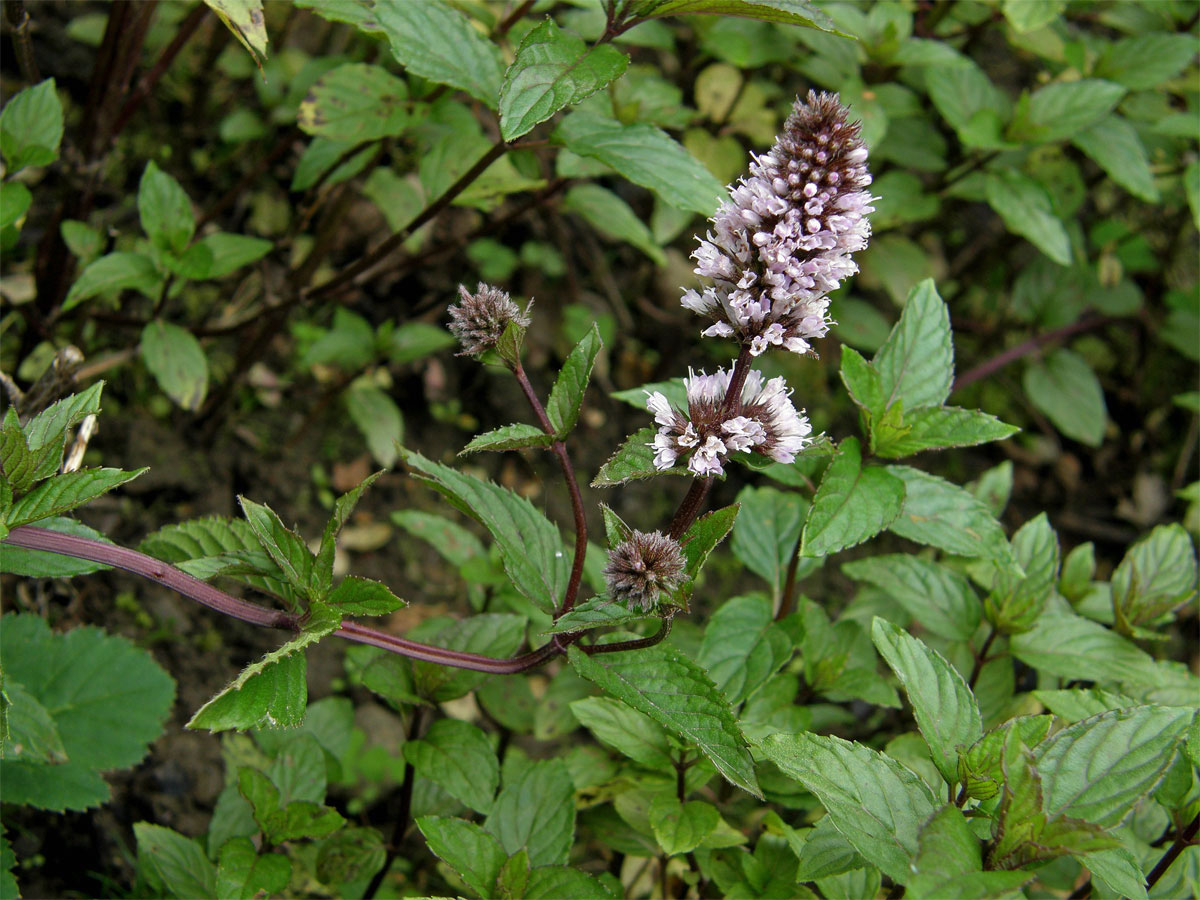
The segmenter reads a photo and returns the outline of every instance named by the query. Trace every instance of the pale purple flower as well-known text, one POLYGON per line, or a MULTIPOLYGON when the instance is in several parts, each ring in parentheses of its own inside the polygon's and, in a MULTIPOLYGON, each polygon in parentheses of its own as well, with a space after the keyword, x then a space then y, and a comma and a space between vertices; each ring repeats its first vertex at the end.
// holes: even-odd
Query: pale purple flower
POLYGON ((731 371, 720 368, 714 375, 690 372, 685 384, 688 407, 686 414, 674 408, 661 392, 649 393, 647 404, 660 428, 651 445, 655 451, 654 464, 659 469, 669 469, 686 457, 689 471, 700 477, 723 474, 725 460, 730 452, 755 452, 782 463, 791 463, 799 451, 811 441, 811 427, 806 417, 797 411, 789 399, 790 392, 781 376, 764 383, 761 373, 756 370, 749 371, 739 399, 728 412, 725 408, 725 397, 730 385, 731 371))
POLYGON ((712 282, 701 291, 686 290, 681 305, 711 320, 703 336, 735 338, 757 356, 774 346, 798 353, 810 352, 809 340, 825 336, 830 325, 828 293, 859 268, 850 255, 865 248, 871 231, 866 215, 873 211, 866 149, 861 141, 859 124, 847 122, 848 111, 834 94, 810 92, 806 101, 797 100, 782 133, 770 151, 752 159, 749 176, 732 187, 729 198, 711 219, 712 229, 693 254, 697 274, 712 282))

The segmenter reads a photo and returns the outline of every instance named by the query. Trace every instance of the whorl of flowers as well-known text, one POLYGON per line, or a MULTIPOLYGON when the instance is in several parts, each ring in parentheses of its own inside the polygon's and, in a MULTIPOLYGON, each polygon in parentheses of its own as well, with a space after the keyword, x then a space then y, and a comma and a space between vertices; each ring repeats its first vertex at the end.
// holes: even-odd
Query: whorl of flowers
POLYGON ((683 306, 713 321, 702 333, 706 336, 731 337, 748 346, 755 357, 774 345, 802 354, 810 350, 809 339, 825 336, 830 324, 827 294, 859 268, 849 255, 866 247, 871 229, 865 215, 873 211, 866 149, 861 140, 859 123, 849 123, 847 108, 841 105, 836 94, 810 92, 806 101, 797 100, 781 134, 769 152, 752 158, 749 177, 741 179, 711 221, 713 228, 692 255, 697 264, 695 272, 713 283, 702 291, 688 290, 682 298, 683 306))
POLYGON ((677 541, 658 531, 648 533, 634 530, 629 539, 619 544, 610 552, 608 563, 604 571, 609 593, 613 600, 633 609, 638 608, 648 613, 658 605, 660 593, 673 591, 681 585, 685 576, 685 561, 681 546, 677 541))
POLYGON ((523 313, 506 292, 480 282, 472 295, 463 285, 459 286, 460 303, 449 307, 448 311, 451 317, 450 330, 458 339, 464 350, 458 355, 471 355, 478 354, 495 346, 510 323, 515 323, 523 327, 529 327, 528 308, 523 313))
POLYGON ((741 401, 730 416, 724 408, 732 372, 722 368, 712 375, 691 373, 684 381, 688 406, 687 415, 675 409, 661 392, 649 393, 647 405, 661 427, 651 446, 655 449, 654 465, 660 469, 668 469, 687 456, 687 466, 695 475, 703 477, 724 473, 723 463, 729 452, 755 451, 777 462, 791 463, 799 451, 810 441, 811 427, 806 417, 796 411, 789 398, 790 392, 783 377, 773 378, 764 385, 761 373, 754 369, 749 372, 742 390, 741 401))

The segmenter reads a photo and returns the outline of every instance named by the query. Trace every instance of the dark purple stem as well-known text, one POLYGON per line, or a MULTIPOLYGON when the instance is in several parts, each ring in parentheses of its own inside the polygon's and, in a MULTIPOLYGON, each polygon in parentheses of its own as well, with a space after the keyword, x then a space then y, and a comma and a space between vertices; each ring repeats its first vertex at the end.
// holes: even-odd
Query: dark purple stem
MULTIPOLYGON (((579 591, 587 547, 587 524, 581 494, 568 453, 563 440, 555 440, 551 446, 567 484, 573 511, 576 535, 573 564, 568 584, 556 619, 573 608, 579 591)), ((556 433, 519 360, 515 366, 510 367, 533 410, 543 431, 551 436, 556 433)))
POLYGON ((1182 851, 1194 841, 1200 828, 1200 815, 1197 815, 1176 837, 1172 844, 1148 875, 1146 881, 1146 889, 1149 890, 1159 881, 1182 851))
MULTIPOLYGON (((66 534, 32 526, 20 526, 11 530, 2 543, 23 548, 51 552, 112 566, 143 576, 223 614, 258 626, 284 629, 293 632, 299 631, 301 616, 268 609, 232 596, 168 564, 140 552, 80 536, 66 534)), ((335 634, 346 639, 375 646, 407 657, 431 663, 493 674, 515 674, 540 665, 565 651, 565 642, 552 641, 529 653, 509 659, 497 659, 476 654, 437 647, 399 637, 348 620, 342 622, 335 634)))

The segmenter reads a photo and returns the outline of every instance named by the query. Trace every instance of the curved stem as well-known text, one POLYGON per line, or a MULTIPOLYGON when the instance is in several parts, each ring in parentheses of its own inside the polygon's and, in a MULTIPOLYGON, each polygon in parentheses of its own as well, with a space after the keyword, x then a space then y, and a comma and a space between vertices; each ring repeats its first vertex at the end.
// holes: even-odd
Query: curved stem
POLYGON ((1005 366, 1031 353, 1044 345, 1087 331, 1104 326, 1116 320, 1107 316, 1094 316, 1085 318, 1029 339, 995 356, 976 367, 958 376, 952 386, 955 391, 991 375, 1005 366))
MULTIPOLYGON (((572 609, 577 598, 587 549, 587 525, 581 494, 569 456, 563 440, 555 440, 551 446, 567 485, 573 511, 576 536, 573 563, 567 587, 556 618, 572 609)), ((511 369, 534 412, 543 431, 554 436, 555 431, 519 360, 511 369)))
MULTIPOLYGON (((595 655, 616 652, 622 652, 650 647, 663 641, 669 634, 673 625, 674 612, 662 619, 662 624, 659 631, 650 637, 613 643, 588 646, 581 646, 582 650, 589 655, 595 655)), ((582 635, 573 635, 577 639, 582 635)))

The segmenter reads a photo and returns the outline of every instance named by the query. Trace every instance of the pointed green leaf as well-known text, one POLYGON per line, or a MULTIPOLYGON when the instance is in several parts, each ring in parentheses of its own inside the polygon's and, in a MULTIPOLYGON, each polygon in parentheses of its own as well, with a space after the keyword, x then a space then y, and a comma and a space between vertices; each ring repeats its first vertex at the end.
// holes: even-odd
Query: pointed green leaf
POLYGON ((645 427, 631 434, 601 468, 592 482, 592 487, 613 487, 635 480, 653 477, 662 474, 682 475, 691 477, 691 473, 686 467, 676 466, 666 470, 658 469, 654 464, 655 451, 651 448, 657 431, 652 427, 645 427))
POLYGON ((1013 634, 1028 630, 1042 614, 1058 580, 1059 564, 1059 549, 1057 537, 1044 512, 1034 519, 1024 524, 1013 537, 1012 544, 1013 557, 1021 572, 1009 567, 1000 568, 995 579, 993 589, 985 601, 985 610, 990 622, 1003 633, 1013 634))
POLYGON ((564 199, 563 208, 580 216, 602 235, 616 241, 623 241, 640 250, 660 267, 667 265, 667 258, 662 248, 655 239, 651 230, 638 214, 618 195, 598 185, 585 183, 570 187, 564 199))
POLYGON ((839 447, 839 453, 828 466, 815 496, 804 527, 800 553, 807 557, 824 556, 866 541, 894 523, 905 502, 904 482, 892 476, 892 468, 862 467, 860 446, 854 437, 846 437, 839 447))
POLYGON ((1041 143, 1063 140, 1092 125, 1109 113, 1127 91, 1122 85, 1099 79, 1083 79, 1052 83, 1035 91, 1027 98, 1023 98, 1007 131, 1009 138, 1026 143, 1041 143))
POLYGON ((362 63, 347 63, 326 72, 313 84, 298 110, 297 125, 306 133, 352 143, 366 142, 401 134, 408 123, 408 87, 406 82, 379 66, 362 63))
POLYGON ((900 515, 888 526, 891 531, 903 537, 959 555, 1001 560, 1009 557, 1009 546, 1002 527, 984 504, 962 488, 920 470, 904 466, 891 466, 886 470, 905 484, 906 493, 900 515))
POLYGON ((276 853, 266 853, 259 855, 252 841, 246 837, 237 837, 225 843, 219 851, 215 896, 234 898, 252 898, 258 895, 282 893, 287 888, 292 872, 291 860, 286 856, 276 853))
POLYGON ((152 881, 169 896, 181 898, 214 897, 216 885, 216 867, 207 857, 199 843, 168 828, 145 822, 137 822, 133 827, 137 845, 139 870, 147 873, 152 881))
POLYGON ((1113 606, 1118 618, 1118 625, 1125 634, 1131 633, 1131 627, 1151 622, 1194 598, 1196 594, 1197 567, 1196 554, 1187 531, 1178 523, 1158 526, 1145 538, 1131 546, 1112 576, 1113 606))
POLYGON ((1010 730, 1016 729, 1018 739, 1026 746, 1035 745, 1045 737, 1054 721, 1053 715, 1015 717, 990 731, 965 752, 960 754, 958 778, 970 798, 989 800, 999 794, 1003 783, 1002 758, 1010 730))
POLYGON ((503 74, 503 65, 499 48, 482 35, 461 12, 442 2, 388 3, 377 5, 373 14, 378 27, 386 37, 395 59, 409 71, 431 81, 462 90, 494 109, 497 105, 503 74))
POLYGON ((735 556, 749 568, 766 580, 771 587, 773 598, 781 595, 790 561, 795 554, 801 530, 808 512, 808 502, 796 492, 785 492, 769 487, 756 488, 747 486, 738 493, 737 502, 742 507, 733 536, 731 548, 735 556))
POLYGON ((957 783, 959 751, 972 745, 982 736, 982 721, 977 702, 962 676, 938 653, 890 622, 876 616, 873 621, 871 633, 875 646, 899 679, 906 692, 919 728, 929 747, 931 756, 940 773, 949 785, 957 783))
POLYGON ((914 875, 906 886, 905 897, 914 900, 936 900, 947 897, 998 898, 1011 896, 1034 876, 1027 871, 983 871, 979 841, 968 825, 965 817, 955 806, 945 805, 923 825, 920 833, 918 854, 913 864, 914 875))
POLYGON ((711 216, 725 194, 722 185, 689 152, 663 131, 646 123, 624 125, 616 120, 578 111, 566 116, 554 133, 553 138, 576 154, 602 162, 633 182, 654 191, 666 204, 711 216))
POLYGON ((206 235, 191 245, 176 262, 168 261, 168 265, 181 277, 196 280, 209 280, 221 278, 263 257, 273 249, 274 245, 270 240, 243 235, 215 232, 206 235))
POLYGON ((470 808, 484 814, 491 811, 500 776, 499 762, 488 738, 479 728, 469 723, 453 719, 441 719, 434 722, 420 739, 407 742, 403 748, 404 757, 414 768, 418 776, 432 781, 470 808))
POLYGON ((596 356, 602 346, 598 327, 594 323, 592 328, 579 342, 572 351, 559 374, 546 405, 546 413, 555 430, 555 437, 561 440, 574 428, 596 356))
POLYGON ((385 468, 391 468, 399 452, 399 444, 404 440, 404 422, 402 413, 392 397, 367 378, 357 380, 343 396, 346 411, 366 440, 367 446, 376 462, 385 468))
POLYGON ((1157 203, 1160 198, 1146 150, 1135 128, 1124 118, 1114 114, 1106 117, 1072 136, 1072 143, 1101 167, 1109 177, 1136 197, 1150 203, 1157 203))
POLYGON ((0 229, 6 229, 22 220, 30 206, 33 198, 29 190, 23 183, 16 181, 8 181, 0 186, 0 229))
POLYGON ((471 515, 491 532, 501 552, 506 571, 516 587, 542 610, 552 613, 565 590, 569 565, 557 527, 527 500, 491 482, 465 475, 429 460, 419 454, 403 450, 403 458, 415 475, 449 498, 458 509, 471 515))
POLYGON ((11 528, 60 514, 80 506, 118 486, 132 480, 147 471, 148 467, 132 471, 109 468, 95 468, 57 475, 43 482, 23 497, 13 503, 7 517, 7 527, 11 528))
POLYGON ((321 593, 327 593, 331 582, 336 540, 338 535, 364 493, 383 473, 375 472, 337 499, 333 513, 323 530, 321 541, 314 565, 314 577, 317 590, 321 593))
POLYGON ((548 447, 555 439, 554 435, 546 433, 539 427, 522 423, 513 423, 476 436, 458 454, 463 455, 483 451, 505 451, 538 447, 548 447))
POLYGON ((953 349, 948 311, 932 279, 927 279, 914 287, 906 299, 903 313, 885 343, 874 356, 872 365, 879 375, 886 396, 885 409, 900 400, 906 410, 930 406, 940 406, 949 395, 954 372, 953 349))
POLYGON ((28 166, 45 166, 57 159, 63 131, 63 109, 56 92, 56 81, 52 77, 21 91, 11 98, 0 113, 0 152, 4 157, 9 176, 28 166))
POLYGON ((7 728, 0 746, 0 759, 37 764, 58 765, 69 761, 58 729, 49 711, 17 681, 6 677, 2 688, 6 709, 7 728))
POLYGON ((872 584, 884 591, 931 633, 951 641, 964 641, 973 636, 980 622, 982 607, 968 580, 958 572, 930 560, 907 554, 891 554, 852 561, 842 566, 843 572, 851 578, 872 584))
POLYGON ((175 255, 181 254, 189 244, 195 231, 195 219, 190 200, 181 186, 172 176, 158 168, 152 159, 147 164, 139 184, 137 203, 141 225, 153 245, 163 252, 175 255))
POLYGON ((700 667, 672 647, 660 644, 637 652, 588 655, 573 644, 569 652, 570 663, 578 673, 700 749, 729 781, 756 796, 761 796, 754 773, 752 761, 727 700, 700 667))
POLYGON ((1096 374, 1080 356, 1064 348, 1059 348, 1047 354, 1040 362, 1027 367, 1023 377, 1023 386, 1029 398, 1054 424, 1064 435, 1093 447, 1099 447, 1103 439, 1107 420, 1104 394, 1096 374))
POLYGON ((1169 767, 1195 713, 1193 708, 1145 706, 1131 709, 1115 710, 1069 725, 1033 749, 1034 755, 1043 781, 1047 813, 1051 816, 1066 815, 1109 827, 1117 826, 1130 814, 1135 804, 1152 791, 1169 767))
POLYGON ((139 253, 118 251, 106 255, 92 262, 80 273, 63 302, 62 311, 66 311, 99 294, 107 294, 126 289, 135 289, 151 299, 156 299, 164 278, 149 257, 139 253))
POLYGON ((838 875, 867 865, 866 861, 835 826, 832 817, 826 816, 817 822, 817 826, 809 831, 806 838, 797 850, 797 840, 785 831, 785 835, 797 853, 799 864, 796 879, 806 881, 838 875))
POLYGON ((1061 220, 1054 215, 1050 198, 1042 184, 1013 168, 987 174, 985 185, 988 204, 999 214, 1010 232, 1026 238, 1050 259, 1062 266, 1070 266, 1072 258, 1070 239, 1061 220))
POLYGON ((822 802, 836 827, 862 855, 899 883, 905 883, 912 877, 911 864, 917 853, 919 827, 935 810, 934 799, 928 787, 913 773, 886 755, 860 744, 848 742, 836 737, 805 734, 773 734, 760 744, 761 751, 786 774, 796 779, 822 802))
POLYGON ((699 801, 681 802, 671 795, 660 795, 653 800, 650 807, 650 823, 660 847, 667 856, 690 852, 700 845, 716 828, 721 820, 718 811, 711 803, 699 801))
POLYGON ((206 356, 198 340, 187 330, 171 323, 156 319, 146 325, 141 334, 140 352, 147 368, 167 395, 183 409, 197 411, 206 397, 208 382, 208 365, 206 356))
POLYGON ((53 446, 61 447, 64 440, 64 432, 77 424, 89 415, 94 415, 100 412, 100 398, 104 383, 97 382, 84 391, 66 397, 56 402, 39 413, 24 426, 23 430, 30 449, 34 451, 53 446))
POLYGON ((756 594, 731 598, 713 614, 706 626, 697 661, 704 667, 719 689, 723 691, 733 706, 741 703, 789 660, 793 651, 792 643, 785 632, 774 620, 773 604, 764 596, 756 594))
POLYGON ((559 618, 547 629, 543 633, 548 635, 566 633, 600 627, 611 627, 625 625, 635 621, 656 617, 656 613, 630 609, 614 601, 606 595, 600 595, 575 606, 568 612, 559 618))
POLYGON ((1012 654, 1021 661, 1045 674, 1071 680, 1089 680, 1104 684, 1115 684, 1125 681, 1137 683, 1156 683, 1158 676, 1153 659, 1129 640, 1100 624, 1079 616, 1047 614, 1041 616, 1031 630, 1013 636, 1010 647, 1012 654))
POLYGON ((266 59, 268 39, 263 12, 262 0, 203 0, 207 5, 212 8, 238 41, 250 54, 261 71, 262 61, 266 59))
POLYGON ((926 450, 976 445, 1004 439, 1021 430, 981 411, 951 407, 937 407, 904 411, 903 422, 905 427, 902 433, 890 435, 883 425, 872 428, 875 455, 893 459, 906 457, 926 450))
MULTIPOLYGON (((13 493, 23 493, 34 483, 38 466, 38 458, 31 450, 21 427, 15 407, 10 405, 0 426, 0 469, 9 493, 5 506, 11 504, 13 493)), ((58 454, 61 458, 61 447, 58 454)))
POLYGON ((677 751, 673 750, 672 741, 665 729, 652 719, 619 700, 609 697, 587 697, 570 703, 571 711, 583 726, 599 740, 635 762, 648 767, 673 772, 677 751))
POLYGON ((514 777, 508 776, 483 827, 498 839, 507 853, 512 854, 523 848, 527 850, 531 865, 565 865, 574 839, 575 818, 574 787, 568 770, 561 758, 535 761, 514 777))
POLYGON ((842 345, 840 376, 852 399, 867 415, 869 427, 874 420, 882 417, 887 409, 888 399, 888 392, 879 371, 856 350, 848 345, 842 345))
POLYGON ((1195 58, 1194 40, 1190 34, 1152 31, 1129 36, 1105 45, 1095 70, 1097 76, 1120 84, 1132 90, 1145 90, 1154 88, 1180 74, 1195 58))
POLYGON ((396 596, 388 587, 380 582, 358 576, 349 575, 345 577, 333 591, 325 598, 325 602, 337 610, 341 616, 376 616, 387 615, 407 605, 405 601, 396 596))
MULTIPOLYGON (((740 510, 740 505, 736 503, 729 506, 714 510, 702 516, 691 525, 680 540, 684 552, 686 574, 694 579, 713 550, 727 535, 734 526, 740 510)), ((687 590, 690 597, 691 582, 687 590)))
POLYGON ((415 819, 431 850, 451 867, 476 894, 484 898, 494 896, 493 886, 508 856, 498 840, 478 825, 460 819, 432 816, 422 816, 415 819))
POLYGON ((795 25, 827 31, 836 31, 834 21, 824 12, 805 0, 641 0, 636 8, 638 15, 648 17, 657 17, 693 14, 707 14, 744 17, 764 21, 795 25))
POLYGON ((628 57, 609 44, 601 44, 590 48, 579 38, 558 28, 553 19, 548 18, 529 31, 520 43, 514 60, 505 73, 500 95, 501 136, 509 142, 525 134, 563 108, 577 104, 621 75, 628 65, 628 57))
POLYGON ((260 544, 280 568, 289 583, 304 595, 316 600, 319 589, 314 583, 314 556, 300 536, 286 527, 275 512, 266 506, 240 496, 238 500, 249 524, 260 544))

